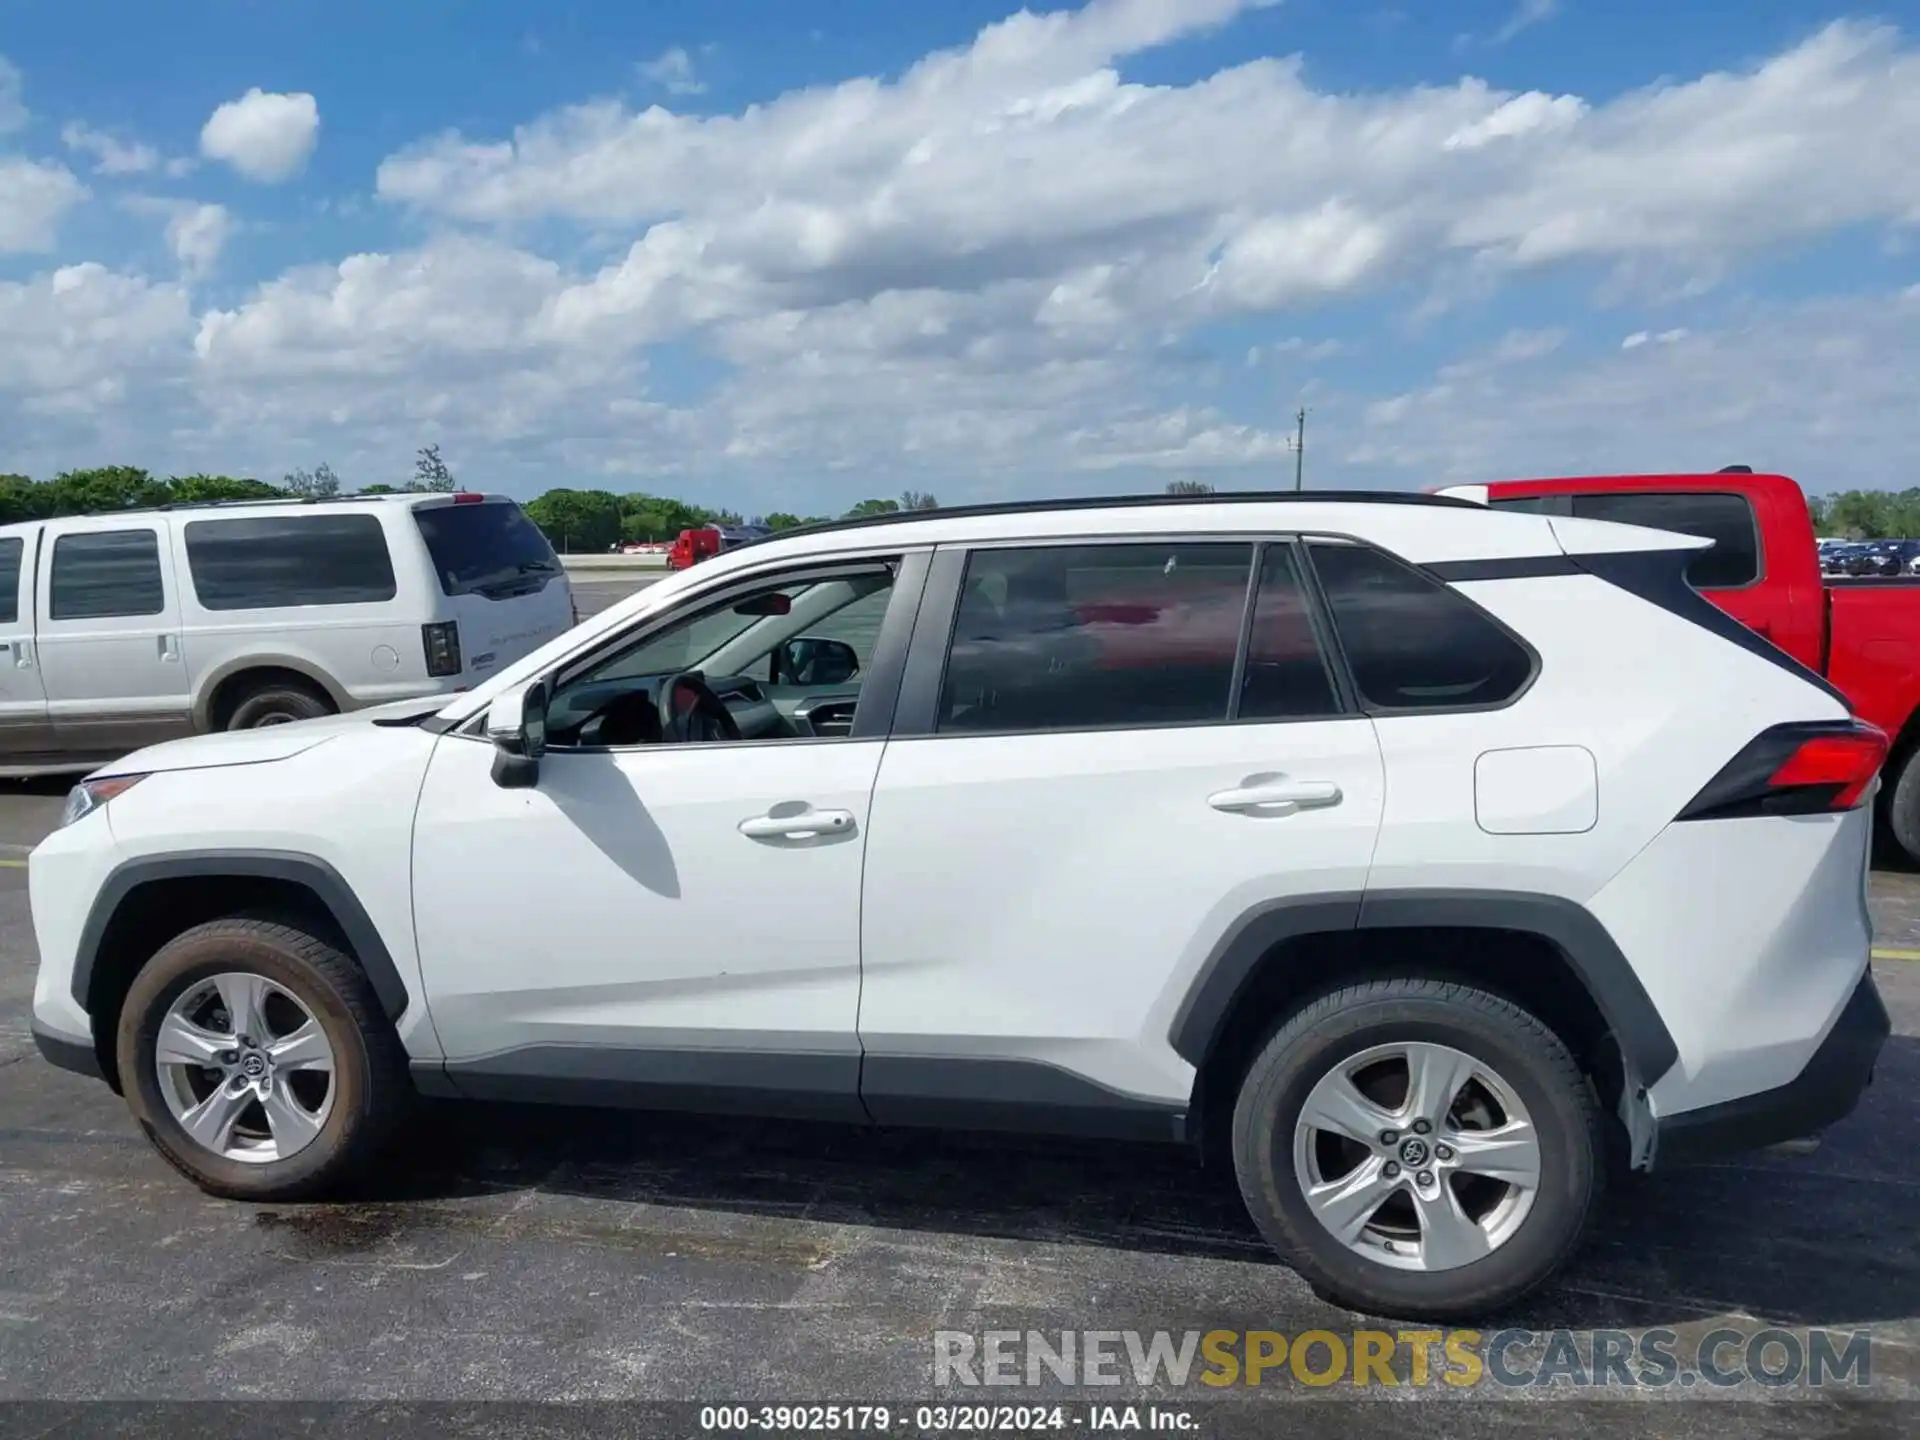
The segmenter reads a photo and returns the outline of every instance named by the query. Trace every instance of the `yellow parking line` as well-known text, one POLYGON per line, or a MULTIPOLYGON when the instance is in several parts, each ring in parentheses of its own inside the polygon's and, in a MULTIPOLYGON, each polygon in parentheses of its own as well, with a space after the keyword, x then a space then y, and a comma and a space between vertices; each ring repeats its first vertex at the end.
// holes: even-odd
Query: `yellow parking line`
POLYGON ((27 860, 23 858, 16 859, 12 858, 0 858, 0 867, 9 868, 26 868, 28 864, 27 860))
POLYGON ((1920 961, 1920 950, 1881 948, 1876 947, 1871 950, 1872 958, 1881 959, 1907 961, 1920 961))

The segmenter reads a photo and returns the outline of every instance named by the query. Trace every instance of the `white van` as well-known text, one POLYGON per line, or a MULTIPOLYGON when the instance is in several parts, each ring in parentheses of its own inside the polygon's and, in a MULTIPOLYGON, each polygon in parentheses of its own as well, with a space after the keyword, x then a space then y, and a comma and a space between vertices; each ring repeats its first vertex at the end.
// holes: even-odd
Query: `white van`
POLYGON ((509 498, 472 492, 173 506, 0 526, 0 776, 85 771, 155 741, 186 734, 267 725, 467 688, 567 630, 577 618, 569 582, 548 541, 509 498))

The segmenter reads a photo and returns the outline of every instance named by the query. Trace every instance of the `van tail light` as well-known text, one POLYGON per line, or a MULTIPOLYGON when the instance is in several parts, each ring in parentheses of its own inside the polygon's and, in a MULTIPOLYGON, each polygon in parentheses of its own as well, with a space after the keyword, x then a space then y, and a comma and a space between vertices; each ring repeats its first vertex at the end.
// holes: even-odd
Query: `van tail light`
POLYGON ((474 504, 483 503, 487 497, 482 493, 474 492, 456 492, 452 497, 452 504, 474 504))
POLYGON ((1764 731, 1732 759, 1676 818, 1686 820, 1773 815, 1805 815, 1840 812, 1857 808, 1867 800, 1888 754, 1889 740, 1883 731, 1860 720, 1783 724, 1764 731))
POLYGON ((462 669, 462 659, 457 621, 451 621, 423 624, 422 633, 427 672, 430 677, 444 677, 458 675, 462 669))

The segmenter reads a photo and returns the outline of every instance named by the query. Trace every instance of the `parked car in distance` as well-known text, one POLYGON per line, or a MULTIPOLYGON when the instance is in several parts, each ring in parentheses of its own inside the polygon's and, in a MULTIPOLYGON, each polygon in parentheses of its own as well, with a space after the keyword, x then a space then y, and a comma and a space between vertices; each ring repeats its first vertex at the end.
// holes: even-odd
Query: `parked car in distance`
POLYGON ((157 740, 207 731, 248 729, 469 687, 554 638, 576 619, 568 580, 541 532, 505 497, 459 493, 191 505, 27 522, 0 527, 0 776, 84 771, 157 740))
POLYGON ((416 1095, 560 1101, 1186 1142, 1230 1167, 1260 1232, 1329 1299, 1369 1313, 1440 1318, 1491 1314, 1546 1278, 1576 1248, 1611 1168, 1647 1170, 1814 1133, 1853 1108, 1890 1028, 1868 965, 1868 803, 1886 744, 1825 682, 1700 599, 1683 577, 1705 548, 1691 536, 1418 496, 1135 497, 910 513, 799 531, 722 554, 624 601, 458 697, 146 749, 85 780, 28 867, 39 962, 32 1027, 46 1057, 115 1086, 170 1162, 213 1194, 268 1201, 321 1195, 377 1155, 416 1095))
MULTIPOLYGON (((1892 737, 1886 784, 1877 803, 1889 831, 1905 854, 1920 863, 1920 582, 1895 561, 1887 578, 1849 579, 1822 573, 1808 507, 1801 487, 1789 477, 1737 469, 1717 473, 1532 479, 1446 488, 1442 493, 1504 510, 1624 522, 1699 536, 1713 542, 1687 570, 1687 580, 1702 596, 1819 677, 1861 717, 1892 737)), ((1870 556, 1857 562, 1865 575, 1879 575, 1883 560, 1870 556)))

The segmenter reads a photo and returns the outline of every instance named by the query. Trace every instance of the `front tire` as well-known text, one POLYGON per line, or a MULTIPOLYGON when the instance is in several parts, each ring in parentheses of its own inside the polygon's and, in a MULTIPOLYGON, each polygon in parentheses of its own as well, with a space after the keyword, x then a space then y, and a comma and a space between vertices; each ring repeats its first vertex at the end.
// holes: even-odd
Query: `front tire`
POLYGON ((1242 1194, 1262 1234, 1322 1297, 1356 1311, 1412 1320, 1484 1319, 1547 1280, 1577 1248, 1604 1180, 1604 1130, 1593 1092, 1563 1042, 1531 1014, 1492 994, 1439 980, 1402 978, 1355 985, 1320 998, 1282 1024, 1250 1065, 1233 1118, 1233 1156, 1242 1194))
POLYGON ((412 1092, 403 1050, 359 965, 327 939, 271 918, 218 919, 189 929, 162 948, 137 975, 124 1003, 117 1034, 118 1071, 132 1112, 163 1157, 207 1192, 224 1198, 282 1201, 314 1198, 342 1186, 375 1155, 404 1115, 412 1092))

